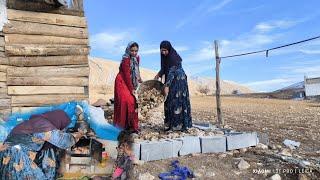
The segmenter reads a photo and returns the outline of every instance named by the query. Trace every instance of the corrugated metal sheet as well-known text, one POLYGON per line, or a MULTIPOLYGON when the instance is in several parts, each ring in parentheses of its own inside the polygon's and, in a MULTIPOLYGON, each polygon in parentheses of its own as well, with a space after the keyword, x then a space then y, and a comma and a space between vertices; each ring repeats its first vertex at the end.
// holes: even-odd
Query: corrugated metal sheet
POLYGON ((320 82, 320 78, 307 78, 306 80, 306 84, 319 84, 320 82))
POLYGON ((307 84, 306 82, 305 87, 306 96, 308 97, 311 96, 319 96, 320 94, 320 81, 319 83, 315 83, 307 84))

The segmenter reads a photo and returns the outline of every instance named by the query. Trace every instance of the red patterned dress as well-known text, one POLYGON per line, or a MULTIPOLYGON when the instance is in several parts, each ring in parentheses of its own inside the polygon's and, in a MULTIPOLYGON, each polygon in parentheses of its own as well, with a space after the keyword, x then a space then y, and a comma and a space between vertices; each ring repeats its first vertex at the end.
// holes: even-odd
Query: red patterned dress
MULTIPOLYGON (((136 111, 136 107, 137 107, 135 98, 132 94, 133 90, 134 90, 133 85, 131 78, 130 59, 129 57, 123 59, 121 64, 120 65, 119 72, 116 77, 115 81, 114 94, 114 125, 123 129, 137 131, 139 130, 138 123, 138 111, 136 111)), ((140 58, 138 57, 137 56, 138 63, 140 62, 140 58)))

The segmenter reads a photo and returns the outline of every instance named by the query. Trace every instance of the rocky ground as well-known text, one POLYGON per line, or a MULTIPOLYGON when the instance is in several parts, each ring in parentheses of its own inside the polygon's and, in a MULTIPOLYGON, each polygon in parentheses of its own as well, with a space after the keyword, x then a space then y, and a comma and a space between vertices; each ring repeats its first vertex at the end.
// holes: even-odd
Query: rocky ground
MULTIPOLYGON (((269 147, 261 144, 257 147, 237 150, 225 153, 213 154, 195 154, 177 158, 182 166, 186 166, 193 170, 197 179, 280 179, 320 179, 320 132, 318 128, 320 127, 320 104, 314 102, 285 100, 224 97, 222 100, 223 117, 227 127, 241 131, 254 131, 268 134, 270 141, 269 147), (286 147, 282 142, 286 139, 294 140, 301 143, 300 147, 292 150, 286 147)), ((177 132, 167 133, 162 132, 163 126, 159 120, 163 115, 160 107, 152 112, 147 119, 141 122, 142 132, 137 139, 145 139, 154 140, 171 136, 180 136, 185 134, 175 133, 177 132)), ((192 113, 194 121, 208 122, 215 123, 216 118, 215 103, 215 98, 206 96, 204 97, 192 97, 192 113)), ((170 164, 173 159, 144 163, 135 167, 135 179, 157 179, 158 174, 170 170, 170 164)), ((192 128, 188 134, 199 135, 204 132, 192 128)), ((219 134, 221 132, 211 132, 219 134)))

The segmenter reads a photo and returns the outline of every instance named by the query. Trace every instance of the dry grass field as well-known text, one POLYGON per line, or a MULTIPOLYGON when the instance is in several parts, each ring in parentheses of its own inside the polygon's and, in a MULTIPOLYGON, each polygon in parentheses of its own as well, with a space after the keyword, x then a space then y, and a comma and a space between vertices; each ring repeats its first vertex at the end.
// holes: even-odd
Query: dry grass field
MULTIPOLYGON (((314 170, 310 173, 301 173, 297 172, 291 173, 283 172, 299 168, 295 165, 278 159, 272 155, 277 154, 285 148, 282 142, 286 139, 302 142, 300 146, 297 150, 291 151, 292 156, 296 158, 305 159, 315 163, 320 163, 320 104, 311 102, 301 101, 266 99, 243 98, 235 97, 222 97, 222 105, 223 117, 227 127, 241 131, 253 131, 266 133, 269 135, 270 145, 276 148, 264 150, 257 148, 252 148, 238 151, 238 150, 223 154, 205 154, 182 157, 177 158, 181 164, 190 168, 198 175, 196 179, 265 179, 277 173, 284 179, 304 179, 302 178, 316 179, 320 178, 320 172, 314 170), (238 170, 237 165, 240 158, 244 159, 250 164, 250 168, 246 170, 238 170), (259 170, 270 170, 269 172, 260 174, 255 171, 259 170)), ((194 120, 205 121, 215 123, 216 118, 215 103, 215 98, 210 96, 199 96, 191 98, 192 104, 192 114, 194 120)), ((156 177, 162 172, 168 171, 171 159, 146 163, 136 169, 136 178, 140 174, 147 172, 156 177)))
MULTIPOLYGON (((231 128, 239 131, 254 131, 268 134, 270 141, 269 149, 253 148, 232 151, 227 153, 219 154, 206 154, 185 156, 177 158, 183 166, 187 166, 197 174, 197 179, 266 179, 277 173, 284 179, 320 179, 320 133, 319 129, 320 125, 320 104, 315 102, 305 101, 283 100, 260 98, 255 98, 228 96, 222 96, 222 108, 223 116, 227 128, 231 128), (318 164, 318 171, 314 170, 310 173, 302 173, 296 172, 292 173, 284 172, 286 170, 296 170, 298 166, 275 157, 275 155, 286 149, 282 142, 286 139, 297 141, 301 143, 300 147, 296 150, 289 151, 292 157, 307 160, 314 164, 318 164), (238 170, 237 165, 241 158, 245 160, 250 164, 250 168, 245 170, 238 170), (256 170, 267 170, 266 173, 257 173, 256 170)), ((90 101, 92 103, 99 99, 108 99, 113 97, 113 89, 114 79, 118 71, 119 63, 107 60, 95 58, 91 58, 90 63, 90 101)), ((216 120, 215 97, 211 96, 200 96, 198 92, 198 87, 204 84, 208 85, 211 92, 214 91, 214 82, 209 79, 202 78, 189 80, 189 88, 191 93, 192 112, 193 120, 198 121, 210 122, 214 124, 216 120)), ((139 175, 149 172, 152 176, 156 177, 162 172, 168 171, 170 163, 173 159, 145 163, 135 168, 135 179, 139 179, 139 175)), ((249 93, 253 91, 243 86, 231 82, 223 81, 222 86, 222 90, 223 94, 229 94, 236 89, 243 93, 249 93)), ((145 69, 141 69, 142 76, 144 80, 152 79, 156 72, 145 69)), ((162 121, 160 119, 159 127, 162 121)))

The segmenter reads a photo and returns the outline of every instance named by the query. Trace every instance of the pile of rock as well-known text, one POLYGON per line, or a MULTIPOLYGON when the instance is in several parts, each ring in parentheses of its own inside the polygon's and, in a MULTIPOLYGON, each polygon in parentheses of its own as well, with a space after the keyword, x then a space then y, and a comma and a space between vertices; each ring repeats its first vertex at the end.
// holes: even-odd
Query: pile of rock
POLYGON ((111 100, 110 98, 108 102, 102 99, 97 100, 96 102, 92 104, 93 106, 97 107, 101 107, 104 111, 105 115, 104 113, 106 119, 108 122, 112 122, 113 121, 114 111, 114 99, 112 98, 111 100))
POLYGON ((140 132, 140 134, 134 137, 135 142, 146 141, 144 140, 151 141, 155 141, 169 139, 173 139, 180 138, 186 136, 216 136, 222 135, 225 133, 223 131, 218 129, 214 129, 206 131, 200 129, 194 128, 189 128, 187 132, 175 131, 165 132, 164 129, 163 124, 159 123, 160 124, 144 123, 141 126, 143 130, 143 131, 140 132))
POLYGON ((139 111, 142 117, 145 117, 140 119, 145 120, 149 111, 157 107, 164 102, 165 98, 161 92, 154 88, 153 89, 146 91, 138 95, 137 104, 138 102, 139 111))

